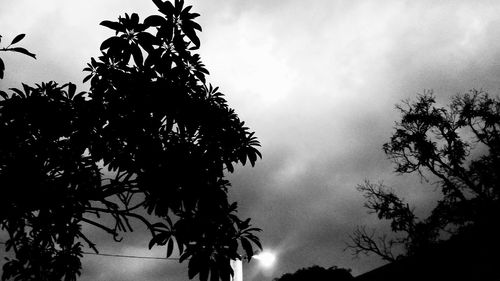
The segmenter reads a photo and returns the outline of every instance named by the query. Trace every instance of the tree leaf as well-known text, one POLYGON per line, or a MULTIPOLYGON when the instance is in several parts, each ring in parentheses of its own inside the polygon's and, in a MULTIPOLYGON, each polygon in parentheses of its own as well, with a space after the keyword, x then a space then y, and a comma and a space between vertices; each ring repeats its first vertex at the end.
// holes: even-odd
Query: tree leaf
POLYGON ((180 15, 181 12, 183 8, 184 4, 184 0, 175 0, 175 15, 180 15))
POLYGON ((188 268, 188 277, 189 279, 193 279, 198 273, 199 271, 200 264, 198 260, 200 258, 196 257, 192 257, 189 261, 188 268))
POLYGON ((138 25, 139 21, 139 17, 137 13, 132 13, 131 17, 131 21, 133 25, 138 25))
POLYGON ((8 50, 21 53, 29 56, 35 59, 36 59, 36 55, 30 52, 24 48, 20 47, 16 47, 14 48, 9 48, 8 50))
POLYGON ((193 21, 189 20, 190 21, 186 21, 185 24, 187 24, 190 28, 195 29, 199 31, 202 31, 202 27, 197 23, 193 21))
POLYGON ((154 229, 158 229, 162 228, 167 230, 169 229, 165 224, 161 222, 158 222, 153 224, 150 226, 154 229))
POLYGON ((26 84, 25 83, 21 83, 23 87, 25 93, 29 96, 29 95, 32 90, 32 88, 26 84))
POLYGON ((168 17, 171 17, 173 14, 173 10, 174 8, 171 2, 169 1, 156 0, 152 0, 157 7, 158 7, 160 12, 164 14, 168 17))
POLYGON ((26 95, 20 90, 16 88, 8 88, 11 90, 15 92, 19 97, 26 98, 26 95))
POLYGON ((137 45, 133 46, 131 46, 132 50, 132 55, 134 59, 134 61, 139 68, 141 68, 143 65, 143 57, 142 52, 139 46, 137 45))
POLYGON ((82 83, 86 83, 90 78, 92 78, 93 75, 91 74, 89 75, 88 75, 83 79, 82 83))
POLYGON ((69 99, 73 99, 74 96, 76 92, 76 85, 72 83, 69 83, 68 86, 68 95, 69 99))
POLYGON ((8 96, 6 92, 2 91, 0 91, 0 97, 4 100, 8 99, 8 96))
POLYGON ((10 45, 12 45, 17 43, 22 40, 25 36, 25 34, 20 34, 16 36, 12 41, 10 45))
POLYGON ((161 16, 157 15, 151 15, 144 20, 144 25, 149 26, 147 27, 156 26, 161 26, 165 24, 167 22, 165 18, 161 16))
POLYGON ((229 161, 228 160, 225 164, 227 169, 230 173, 233 173, 234 172, 234 168, 231 162, 229 161))
POLYGON ((182 240, 177 237, 179 236, 176 236, 177 248, 178 246, 179 254, 185 253, 184 252, 184 243, 181 241, 182 240))
POLYGON ((239 161, 243 164, 241 165, 245 165, 246 163, 247 156, 245 152, 243 151, 242 150, 239 154, 239 161))
POLYGON ((247 238, 251 240, 254 244, 256 244, 259 249, 262 250, 263 248, 261 243, 258 237, 252 234, 253 235, 248 235, 247 238))
POLYGON ((250 259, 253 255, 253 249, 251 243, 245 238, 243 237, 240 239, 241 243, 241 244, 245 252, 248 259, 250 260, 250 259))
POLYGON ((100 50, 105 50, 109 48, 115 47, 122 44, 123 39, 119 37, 116 36, 110 37, 101 43, 100 50))
POLYGON ((100 25, 107 27, 116 31, 117 32, 125 32, 125 27, 124 29, 123 25, 118 22, 106 21, 108 20, 100 22, 100 25))
POLYGON ((190 6, 188 6, 182 10, 181 15, 182 16, 189 15, 189 12, 192 8, 191 4, 190 6))
POLYGON ((159 236, 157 235, 153 237, 152 238, 148 244, 148 248, 151 250, 154 245, 156 244, 159 238, 159 236))
POLYGON ((165 3, 161 0, 152 0, 155 5, 160 9, 163 8, 164 4, 165 3))
POLYGON ((182 30, 195 46, 198 48, 200 47, 200 41, 193 27, 194 26, 187 25, 187 24, 182 26, 182 30))
POLYGON ((137 35, 138 43, 146 52, 151 53, 154 49, 153 45, 158 43, 155 37, 149 33, 145 32, 142 32, 137 35))
POLYGON ((186 251, 186 253, 184 253, 180 256, 179 261, 179 263, 181 263, 189 257, 189 255, 186 251))
POLYGON ((171 256, 173 252, 174 244, 174 243, 173 239, 169 239, 168 243, 167 244, 167 258, 171 256))
POLYGON ((3 79, 4 76, 5 66, 3 61, 0 57, 0 79, 3 79))

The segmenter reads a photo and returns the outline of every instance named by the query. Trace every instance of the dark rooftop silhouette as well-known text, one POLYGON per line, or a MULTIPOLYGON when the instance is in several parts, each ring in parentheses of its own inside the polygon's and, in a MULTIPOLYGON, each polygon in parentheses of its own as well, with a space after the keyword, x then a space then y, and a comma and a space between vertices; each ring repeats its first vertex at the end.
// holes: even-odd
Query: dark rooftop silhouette
POLYGON ((404 280, 408 281, 417 280, 500 280, 500 271, 497 269, 500 264, 500 258, 499 254, 500 246, 500 242, 498 239, 500 231, 490 224, 483 227, 476 227, 465 232, 433 248, 427 249, 412 256, 406 257, 380 267, 356 277, 355 280, 365 281, 380 280, 404 280))

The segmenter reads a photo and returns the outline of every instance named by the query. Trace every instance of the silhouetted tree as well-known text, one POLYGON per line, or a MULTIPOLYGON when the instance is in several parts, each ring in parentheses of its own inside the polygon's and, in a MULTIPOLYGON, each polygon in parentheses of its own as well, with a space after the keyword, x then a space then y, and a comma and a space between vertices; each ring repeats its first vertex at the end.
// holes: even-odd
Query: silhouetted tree
POLYGON ((468 94, 455 96, 448 107, 437 107, 432 92, 427 92, 417 98, 416 102, 406 102, 396 107, 402 114, 401 121, 396 123, 395 131, 390 141, 383 146, 384 151, 396 165, 396 172, 400 174, 419 173, 422 178, 427 180, 436 179, 436 184, 442 196, 428 217, 421 219, 416 216, 412 207, 382 183, 376 184, 367 181, 358 187, 367 200, 364 206, 372 213, 376 213, 378 218, 391 221, 391 228, 395 235, 391 237, 387 235, 377 236, 374 230, 370 231, 360 226, 353 234, 347 248, 352 250, 355 255, 373 253, 389 261, 424 250, 450 237, 461 233, 470 228, 498 227, 500 206, 500 99, 492 97, 482 91, 473 90, 468 94))
POLYGON ((350 272, 350 269, 339 268, 335 266, 328 268, 324 268, 316 265, 309 267, 300 269, 293 273, 287 273, 278 278, 273 279, 273 281, 307 281, 311 280, 318 281, 337 281, 352 280, 354 279, 350 272))
POLYGON ((237 204, 229 202, 227 194, 230 184, 225 178, 226 172, 233 172, 236 163, 254 165, 260 154, 256 148, 260 143, 227 104, 223 94, 206 82, 205 77, 208 73, 195 50, 201 45, 195 31, 202 29, 194 20, 199 15, 191 12, 191 6, 184 7, 183 1, 167 2, 152 0, 163 15, 151 15, 141 22, 137 14, 126 14, 117 21, 104 21, 100 24, 117 32, 101 44, 101 57, 91 60, 85 71, 91 72, 83 81, 90 81, 90 91, 77 93, 75 84, 43 83, 12 90, 10 96, 3 91, 0 106, 0 183, 4 192, 0 199, 0 225, 9 235, 5 248, 16 255, 4 265, 2 279, 29 280, 75 280, 80 273, 83 242, 97 252, 96 246, 81 229, 84 222, 107 232, 116 240, 120 242, 120 232, 132 231, 131 219, 136 219, 147 227, 152 237, 148 246, 165 245, 168 258, 177 246, 181 261, 188 260, 189 278, 199 275, 200 280, 229 280, 232 271, 229 260, 240 258, 240 247, 251 257, 254 245, 261 246, 249 219, 243 220, 236 215, 237 204), (100 219, 103 215, 113 218, 111 225, 100 219))

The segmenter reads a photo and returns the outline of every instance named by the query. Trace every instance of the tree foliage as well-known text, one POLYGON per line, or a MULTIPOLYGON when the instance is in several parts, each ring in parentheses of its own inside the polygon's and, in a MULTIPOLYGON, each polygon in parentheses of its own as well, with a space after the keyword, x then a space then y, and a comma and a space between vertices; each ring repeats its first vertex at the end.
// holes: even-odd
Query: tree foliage
POLYGON ((448 107, 438 107, 431 91, 419 96, 415 102, 406 102, 396 107, 402 114, 401 121, 396 123, 395 131, 388 143, 384 144, 383 150, 396 165, 395 171, 400 174, 418 173, 425 179, 435 179, 441 198, 427 218, 417 218, 412 207, 382 183, 375 184, 368 181, 357 187, 367 200, 364 206, 372 213, 377 214, 379 219, 389 220, 391 228, 395 235, 391 237, 384 235, 377 237, 374 231, 369 231, 364 227, 359 227, 351 236, 351 242, 347 248, 351 249, 355 255, 374 253, 386 260, 391 261, 403 256, 410 255, 434 245, 471 227, 498 226, 500 206, 500 98, 489 96, 486 92, 473 90, 469 93, 455 96, 448 107), (398 248, 403 251, 397 253, 398 248))
POLYGON ((273 281, 306 281, 310 280, 321 281, 339 281, 352 280, 354 279, 351 274, 349 269, 341 268, 334 266, 328 268, 324 268, 316 265, 309 267, 300 269, 293 273, 287 273, 278 278, 273 279, 273 281))
POLYGON ((208 72, 195 51, 201 45, 196 33, 202 28, 193 20, 200 15, 191 12, 191 6, 185 7, 183 1, 167 2, 152 0, 162 15, 152 15, 140 21, 138 14, 126 14, 117 21, 102 21, 102 25, 115 31, 115 35, 105 40, 100 47, 103 55, 91 61, 84 70, 88 73, 83 82, 90 82, 89 92, 77 92, 75 84, 43 83, 12 90, 10 94, 3 92, 0 107, 0 179, 5 196, 0 197, 0 226, 10 235, 5 247, 16 255, 4 265, 3 280, 13 277, 17 280, 75 280, 80 273, 82 250, 85 244, 98 252, 97 247, 82 230, 82 224, 90 224, 108 233, 118 242, 122 232, 132 231, 131 219, 141 221, 151 233, 149 247, 166 245, 167 257, 177 248, 180 254, 180 261, 188 260, 189 278, 199 276, 200 280, 229 280, 232 273, 229 260, 240 258, 241 248, 251 257, 254 245, 261 246, 249 219, 243 220, 236 215, 237 205, 229 201, 227 194, 230 184, 225 178, 226 172, 233 172, 235 163, 254 165, 261 154, 257 149, 259 142, 229 106, 220 90, 205 82, 208 72), (112 224, 106 224, 100 217, 106 215, 113 217, 112 224))

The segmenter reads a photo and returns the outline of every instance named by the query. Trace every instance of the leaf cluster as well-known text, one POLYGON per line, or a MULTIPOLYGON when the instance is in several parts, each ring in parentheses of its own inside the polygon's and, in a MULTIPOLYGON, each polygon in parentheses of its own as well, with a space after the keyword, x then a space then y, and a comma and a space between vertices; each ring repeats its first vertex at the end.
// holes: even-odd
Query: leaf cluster
MULTIPOLYGON (((25 34, 17 34, 11 42, 7 47, 0 48, 0 51, 7 51, 20 53, 31 57, 35 59, 36 59, 36 55, 30 52, 24 48, 22 47, 11 47, 11 46, 16 44, 22 40, 25 36, 25 34)), ((0 79, 4 79, 5 65, 2 59, 0 57, 0 79)), ((0 44, 1 42, 2 37, 0 34, 0 44)))
POLYGON ((100 174, 96 164, 90 156, 85 153, 86 147, 83 133, 90 129, 84 120, 77 118, 85 112, 83 93, 76 93, 75 84, 58 85, 50 82, 32 87, 23 84, 23 89, 11 89, 13 93, 10 97, 3 95, 0 106, 0 180, 3 189, 9 192, 0 198, 0 225, 9 235, 6 245, 6 251, 13 250, 16 258, 8 260, 4 267, 3 280, 16 276, 16 280, 75 280, 74 275, 80 272, 81 245, 76 239, 84 237, 81 231, 80 220, 86 208, 90 207, 89 197, 100 187, 100 174))

